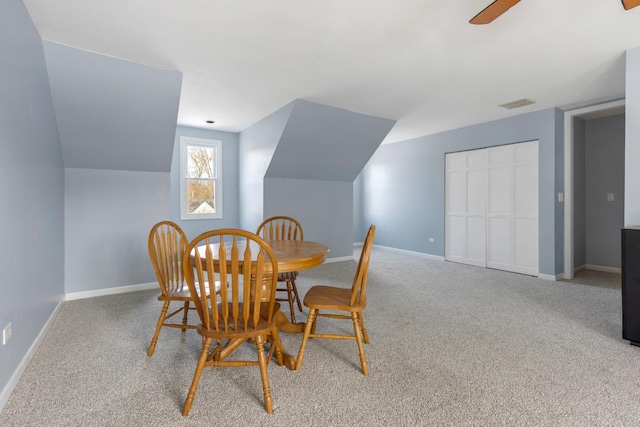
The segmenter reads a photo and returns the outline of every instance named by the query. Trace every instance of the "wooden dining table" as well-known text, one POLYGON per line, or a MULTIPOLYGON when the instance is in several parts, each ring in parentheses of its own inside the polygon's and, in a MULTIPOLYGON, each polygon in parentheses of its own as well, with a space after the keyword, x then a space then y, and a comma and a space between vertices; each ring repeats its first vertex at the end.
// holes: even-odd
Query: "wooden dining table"
MULTIPOLYGON (((329 251, 328 247, 321 243, 310 241, 280 240, 265 240, 271 247, 277 260, 278 273, 297 271, 313 268, 324 262, 329 251)), ((278 310, 275 314, 275 321, 279 331, 287 333, 302 333, 305 327, 305 323, 299 323, 293 324, 282 311, 278 310)), ((282 349, 285 364, 290 370, 295 370, 295 358, 282 349)), ((221 359, 232 353, 242 342, 230 343, 221 351, 221 359)), ((197 248, 203 257, 207 246, 202 245, 197 248)), ((211 244, 214 255, 218 253, 218 244, 211 244)), ((257 250, 252 250, 252 253, 257 253, 257 250)), ((268 291, 264 294, 269 295, 268 291)))
MULTIPOLYGON (((281 240, 267 240, 267 242, 272 248, 277 259, 278 269, 278 273, 283 273, 303 270, 315 267, 323 263, 330 249, 325 244, 309 241, 281 240)), ((276 315, 276 321, 280 330, 289 333, 301 333, 304 331, 305 323, 300 323, 292 324, 283 312, 279 311, 276 315)))

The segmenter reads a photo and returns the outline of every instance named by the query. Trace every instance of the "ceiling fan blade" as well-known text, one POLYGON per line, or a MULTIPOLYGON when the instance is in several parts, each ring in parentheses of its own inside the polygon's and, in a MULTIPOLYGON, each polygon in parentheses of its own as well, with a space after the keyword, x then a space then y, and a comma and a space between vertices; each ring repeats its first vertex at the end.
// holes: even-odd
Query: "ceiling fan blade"
POLYGON ((622 3, 626 11, 637 6, 640 6, 640 0, 622 0, 622 3))
MULTIPOLYGON (((488 24, 494 20, 520 1, 521 0, 495 0, 488 6, 469 21, 472 24, 480 25, 481 24, 488 24)), ((640 0, 627 0, 625 1, 634 1, 636 2, 640 0)), ((624 4, 625 0, 623 0, 624 4)))

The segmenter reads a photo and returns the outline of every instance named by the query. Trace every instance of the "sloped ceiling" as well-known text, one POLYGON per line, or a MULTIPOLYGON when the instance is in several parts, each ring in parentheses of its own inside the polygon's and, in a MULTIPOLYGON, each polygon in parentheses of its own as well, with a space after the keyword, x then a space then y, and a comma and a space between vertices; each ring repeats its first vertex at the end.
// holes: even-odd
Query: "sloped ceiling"
POLYGON ((357 176, 394 125, 396 121, 361 114, 346 110, 301 100, 295 100, 266 173, 264 178, 281 178, 338 181, 353 181, 357 176))
POLYGON ((472 25, 467 22, 492 0, 425 0, 401 1, 339 0, 317 1, 274 0, 267 1, 227 0, 185 1, 127 0, 23 0, 43 39, 166 69, 180 70, 184 75, 178 124, 239 133, 296 98, 398 121, 385 140, 386 144, 553 107, 564 109, 625 96, 625 50, 640 46, 640 7, 625 11, 620 0, 523 0, 489 25, 472 25), (498 105, 528 97, 537 103, 510 111, 498 105))
POLYGON ((180 72, 159 69, 43 40, 45 55, 65 167, 75 168, 170 172, 181 91, 182 76, 180 72))

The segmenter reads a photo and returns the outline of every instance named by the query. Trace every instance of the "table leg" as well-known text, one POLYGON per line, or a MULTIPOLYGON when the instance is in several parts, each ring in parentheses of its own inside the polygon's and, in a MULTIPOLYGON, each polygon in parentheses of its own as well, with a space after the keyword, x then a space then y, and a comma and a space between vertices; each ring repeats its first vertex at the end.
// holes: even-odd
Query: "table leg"
POLYGON ((284 313, 281 311, 277 311, 275 315, 276 323, 278 327, 279 331, 289 333, 304 333, 305 323, 297 323, 295 324, 291 323, 284 313))
MULTIPOLYGON (((279 332, 296 333, 301 333, 304 331, 305 323, 292 324, 286 316, 280 309, 279 304, 277 304, 276 311, 274 315, 277 328, 279 332)), ((273 345, 278 345, 280 349, 283 358, 284 364, 289 370, 295 370, 296 361, 295 357, 286 352, 286 351, 282 345, 280 339, 274 339, 273 345)), ((261 307, 261 311, 265 317, 268 309, 268 304, 263 303, 261 307)))

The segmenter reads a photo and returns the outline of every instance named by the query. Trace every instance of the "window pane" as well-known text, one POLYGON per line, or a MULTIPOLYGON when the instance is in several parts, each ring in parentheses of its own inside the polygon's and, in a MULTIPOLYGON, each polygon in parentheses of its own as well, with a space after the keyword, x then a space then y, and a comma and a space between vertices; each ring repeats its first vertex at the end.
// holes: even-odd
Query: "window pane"
POLYGON ((187 182, 187 213, 192 214, 215 213, 215 202, 214 198, 215 192, 215 181, 189 180, 187 182))
POLYGON ((187 146, 187 178, 199 178, 216 179, 215 161, 214 163, 215 149, 212 147, 207 147, 192 145, 187 146))

